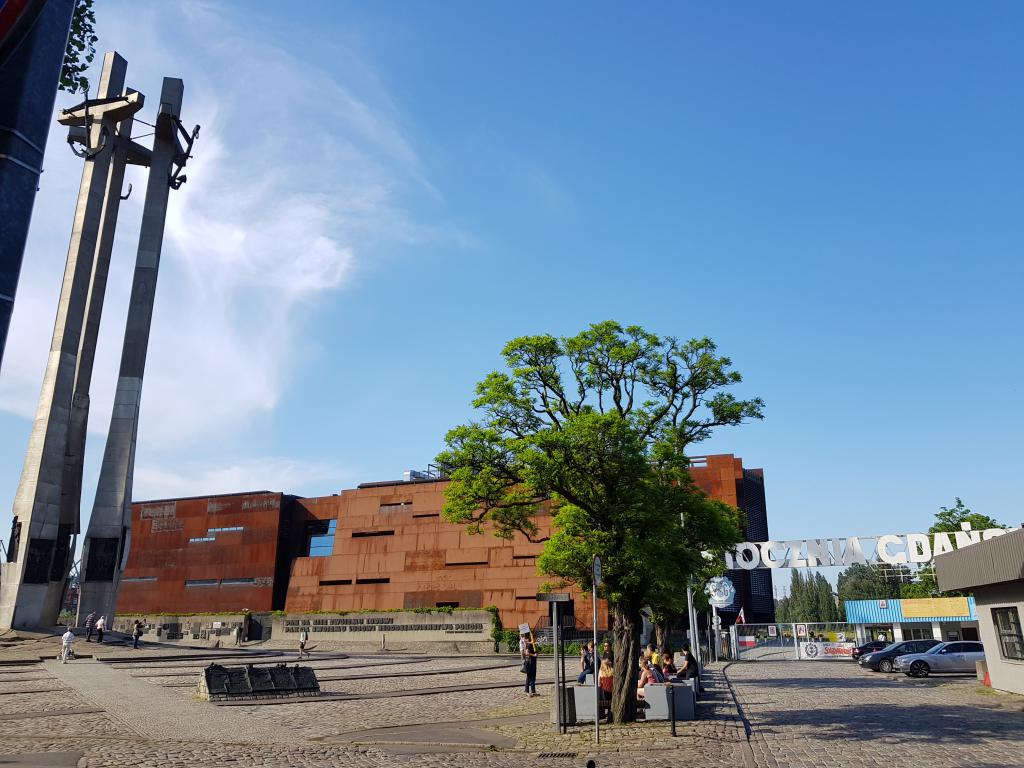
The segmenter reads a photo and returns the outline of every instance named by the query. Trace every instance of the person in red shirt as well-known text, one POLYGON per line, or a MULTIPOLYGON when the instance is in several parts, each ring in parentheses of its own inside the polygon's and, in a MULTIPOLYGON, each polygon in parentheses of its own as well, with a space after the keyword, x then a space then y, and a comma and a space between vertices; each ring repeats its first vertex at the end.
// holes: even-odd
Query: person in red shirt
POLYGON ((598 681, 601 691, 601 700, 610 701, 612 693, 613 681, 613 667, 610 659, 604 659, 601 663, 599 670, 598 681))

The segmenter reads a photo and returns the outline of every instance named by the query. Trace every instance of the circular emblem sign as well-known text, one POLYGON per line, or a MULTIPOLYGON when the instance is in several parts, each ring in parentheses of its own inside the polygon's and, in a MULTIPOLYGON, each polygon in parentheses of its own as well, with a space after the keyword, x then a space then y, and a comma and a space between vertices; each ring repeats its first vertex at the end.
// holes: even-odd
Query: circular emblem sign
POLYGON ((735 598, 736 592, 731 580, 727 577, 722 576, 710 578, 705 588, 705 591, 709 598, 711 605, 717 608, 725 608, 731 605, 735 598))

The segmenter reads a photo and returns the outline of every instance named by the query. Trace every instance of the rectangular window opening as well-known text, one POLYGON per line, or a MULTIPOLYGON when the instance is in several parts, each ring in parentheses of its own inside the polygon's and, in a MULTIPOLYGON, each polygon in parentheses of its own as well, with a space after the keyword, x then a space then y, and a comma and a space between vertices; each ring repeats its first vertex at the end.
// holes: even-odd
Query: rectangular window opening
POLYGON ((377 537, 384 536, 391 536, 395 534, 394 530, 383 530, 381 531, 354 531, 350 534, 352 538, 377 537))
POLYGON ((203 537, 195 537, 189 538, 188 543, 196 543, 211 542, 215 541, 215 537, 211 536, 205 536, 203 537))
POLYGON ((472 566, 476 566, 487 565, 489 564, 487 560, 482 561, 463 562, 455 563, 446 563, 445 566, 447 568, 454 568, 472 566))
POLYGON ((333 579, 331 580, 320 580, 319 583, 320 586, 333 586, 352 585, 352 579, 333 579))
POLYGON ((244 586, 253 585, 255 582, 255 578, 227 578, 221 580, 221 586, 244 586))
POLYGON ((385 578, 356 578, 356 584, 386 584, 390 582, 390 579, 385 577, 385 578))
POLYGON ((219 583, 219 579, 194 579, 190 580, 185 580, 185 588, 200 587, 216 587, 219 583))
POLYGON ((315 520, 307 522, 305 528, 306 541, 305 556, 312 557, 323 557, 332 555, 337 523, 336 519, 329 520, 315 520))
POLYGON ((512 559, 515 560, 536 560, 537 555, 514 555, 512 559))
POLYGON ((514 599, 518 601, 523 600, 530 600, 534 601, 536 600, 536 596, 516 596, 514 599))
POLYGON ((123 582, 155 582, 158 578, 154 576, 136 576, 134 577, 124 577, 120 580, 123 582))
POLYGON ((993 621, 1002 657, 1009 660, 1024 661, 1024 639, 1018 609, 1014 607, 992 608, 993 621))
POLYGON ((207 532, 208 535, 214 534, 220 532, 239 532, 244 530, 244 526, 230 526, 224 527, 209 528, 207 532))
POLYGON ((384 503, 380 504, 379 508, 379 512, 384 513, 390 513, 411 510, 413 503, 410 499, 407 501, 384 503))
POLYGON ((411 516, 414 518, 436 518, 440 517, 440 513, 436 512, 431 513, 415 513, 411 516))
POLYGON ((460 604, 459 602, 437 602, 434 607, 441 608, 458 608, 460 604))

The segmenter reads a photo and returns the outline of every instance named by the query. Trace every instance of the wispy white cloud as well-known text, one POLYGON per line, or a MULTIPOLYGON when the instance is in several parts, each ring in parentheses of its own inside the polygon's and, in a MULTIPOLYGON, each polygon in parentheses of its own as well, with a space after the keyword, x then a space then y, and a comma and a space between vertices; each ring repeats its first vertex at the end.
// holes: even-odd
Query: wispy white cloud
POLYGON ((267 457, 248 461, 210 464, 185 462, 174 468, 149 466, 139 468, 135 474, 134 498, 140 500, 261 490, 290 492, 299 495, 325 493, 329 488, 337 489, 354 479, 349 474, 335 466, 319 463, 301 462, 285 457, 267 457))
MULTIPOLYGON (((345 69, 345 80, 310 66, 255 27, 243 6, 196 2, 133 2, 107 2, 100 11, 104 46, 119 50, 128 61, 129 83, 147 94, 147 106, 138 117, 152 121, 162 76, 179 76, 185 81, 184 123, 203 125, 185 186, 171 195, 144 390, 137 489, 147 495, 196 491, 208 479, 214 491, 243 486, 270 466, 269 477, 254 485, 284 488, 303 475, 286 458, 246 464, 215 459, 218 434, 253 423, 274 410, 288 389, 295 361, 321 341, 313 315, 325 302, 338 300, 357 274, 398 246, 445 239, 467 242, 455 228, 420 221, 408 211, 424 203, 440 209, 442 196, 429 181, 411 130, 367 60, 345 69), (176 461, 198 446, 211 458, 204 466, 176 461), (144 463, 160 461, 160 471, 144 463)), ((81 163, 66 148, 62 129, 54 127, 0 383, 0 409, 30 418, 34 412, 47 353, 81 163)), ((130 174, 136 190, 122 208, 93 385, 91 428, 99 441, 108 426, 146 177, 130 174)), ((345 50, 339 53, 355 62, 358 54, 345 50)))

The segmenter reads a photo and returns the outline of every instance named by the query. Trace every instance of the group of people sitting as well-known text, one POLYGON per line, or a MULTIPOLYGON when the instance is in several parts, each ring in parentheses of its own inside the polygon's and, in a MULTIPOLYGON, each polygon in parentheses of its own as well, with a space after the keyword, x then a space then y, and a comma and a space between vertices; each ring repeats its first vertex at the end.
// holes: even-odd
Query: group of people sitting
MULTIPOLYGON (((646 685, 653 683, 664 683, 700 677, 698 665, 688 646, 684 645, 680 652, 680 664, 678 668, 669 649, 663 646, 659 649, 652 643, 647 646, 639 657, 640 675, 638 680, 637 695, 639 700, 643 700, 643 690, 646 685)), ((603 698, 611 699, 614 665, 614 657, 610 643, 606 641, 603 645, 597 680, 603 698)), ((593 674, 595 663, 594 645, 592 641, 586 644, 581 651, 581 671, 577 679, 578 684, 585 684, 587 675, 593 674)))

